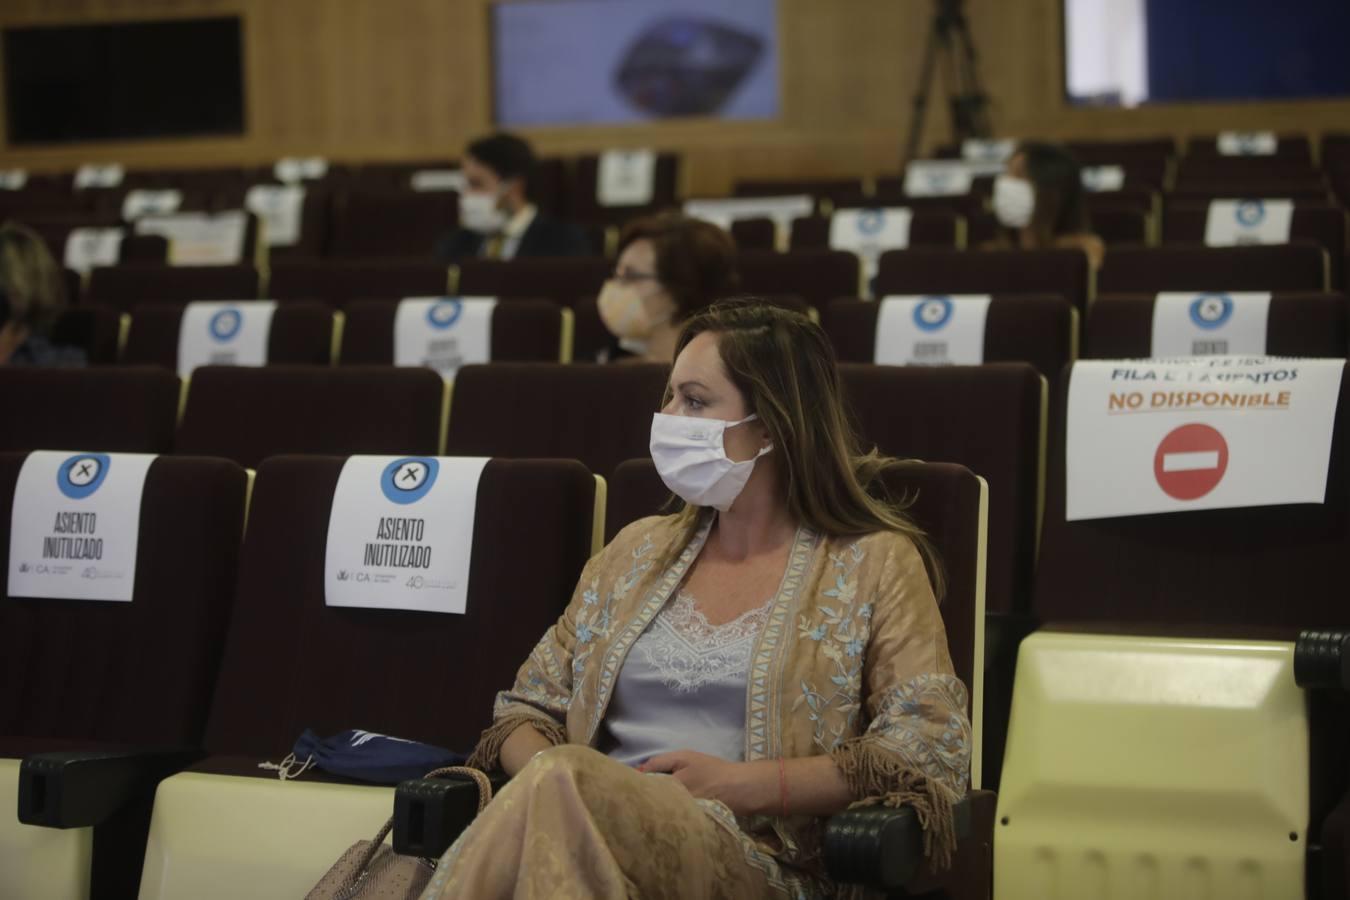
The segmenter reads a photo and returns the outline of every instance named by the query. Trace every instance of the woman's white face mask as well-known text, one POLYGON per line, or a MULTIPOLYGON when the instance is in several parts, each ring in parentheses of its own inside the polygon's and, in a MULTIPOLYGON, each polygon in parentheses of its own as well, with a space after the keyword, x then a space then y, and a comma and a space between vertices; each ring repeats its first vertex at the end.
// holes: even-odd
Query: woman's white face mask
POLYGON ((720 511, 728 510, 746 484, 758 459, 772 450, 772 445, 764 446, 754 458, 735 462, 726 456, 723 434, 727 429, 758 418, 754 414, 737 421, 731 421, 656 413, 653 417, 650 442, 650 450, 657 472, 670 490, 691 505, 712 507, 720 511))
POLYGON ((1036 195, 1034 187, 1028 180, 1005 174, 1000 174, 995 179, 993 195, 993 208, 998 221, 1006 228, 1022 228, 1030 224, 1035 208, 1036 195))

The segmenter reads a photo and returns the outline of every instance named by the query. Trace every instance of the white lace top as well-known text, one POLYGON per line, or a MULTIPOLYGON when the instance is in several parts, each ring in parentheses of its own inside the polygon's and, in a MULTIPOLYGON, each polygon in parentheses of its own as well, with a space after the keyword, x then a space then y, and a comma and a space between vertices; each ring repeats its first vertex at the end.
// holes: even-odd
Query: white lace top
POLYGON ((691 749, 733 761, 744 759, 744 730, 746 710, 746 681, 754 643, 768 616, 771 601, 724 624, 713 627, 698 609, 693 597, 682 590, 661 611, 631 649, 621 669, 605 719, 601 748, 618 761, 634 766, 652 755, 678 749, 691 749))

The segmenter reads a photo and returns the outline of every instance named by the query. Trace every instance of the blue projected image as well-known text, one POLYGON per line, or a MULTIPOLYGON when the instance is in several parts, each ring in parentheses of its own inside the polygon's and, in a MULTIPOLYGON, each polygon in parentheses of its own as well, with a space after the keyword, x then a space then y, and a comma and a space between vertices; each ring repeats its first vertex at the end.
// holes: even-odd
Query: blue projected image
POLYGON ((772 118, 779 112, 775 0, 743 0, 730 5, 712 0, 530 0, 502 3, 493 7, 494 88, 497 123, 510 126, 556 124, 610 123, 697 116, 737 119, 772 118))

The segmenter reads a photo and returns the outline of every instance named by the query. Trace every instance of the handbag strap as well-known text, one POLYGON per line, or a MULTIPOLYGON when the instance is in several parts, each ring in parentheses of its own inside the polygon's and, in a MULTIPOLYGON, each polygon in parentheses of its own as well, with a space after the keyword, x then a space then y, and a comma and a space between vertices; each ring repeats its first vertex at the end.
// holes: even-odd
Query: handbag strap
MULTIPOLYGON (((476 783, 478 790, 478 813, 482 812, 492 799, 492 785, 486 774, 477 769, 463 766, 451 766, 436 769, 426 774, 423 778, 432 778, 453 775, 467 776, 476 783)), ((372 861, 394 826, 394 817, 390 816, 376 835, 363 855, 346 886, 352 887, 365 876, 372 861)))

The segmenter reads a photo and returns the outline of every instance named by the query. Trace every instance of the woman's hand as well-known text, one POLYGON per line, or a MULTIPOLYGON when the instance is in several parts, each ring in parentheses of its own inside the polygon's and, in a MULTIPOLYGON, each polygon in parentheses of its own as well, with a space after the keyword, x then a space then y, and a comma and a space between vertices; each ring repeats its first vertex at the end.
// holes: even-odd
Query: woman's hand
POLYGON ((761 814, 778 809, 779 791, 777 764, 773 762, 733 762, 690 750, 680 750, 653 756, 637 767, 639 771, 646 773, 669 773, 696 798, 720 800, 736 814, 744 816, 761 814))

